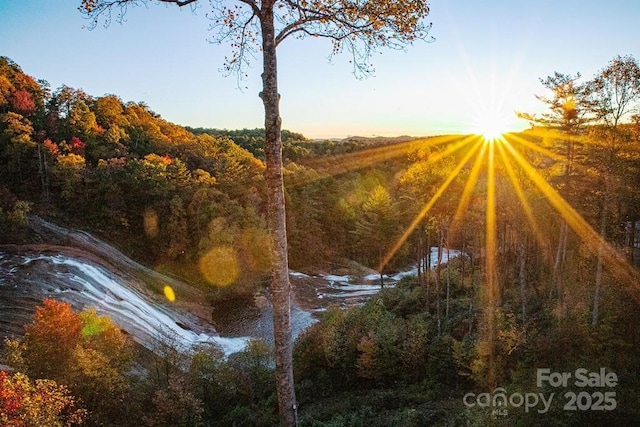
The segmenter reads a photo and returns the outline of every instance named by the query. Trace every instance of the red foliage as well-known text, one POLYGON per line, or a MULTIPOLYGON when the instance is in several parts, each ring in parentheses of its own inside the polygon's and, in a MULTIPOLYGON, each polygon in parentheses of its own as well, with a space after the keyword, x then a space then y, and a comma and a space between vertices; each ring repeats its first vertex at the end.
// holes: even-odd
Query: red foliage
POLYGON ((0 371, 0 410, 10 418, 19 411, 21 404, 22 398, 19 394, 19 390, 12 390, 11 383, 11 379, 6 371, 0 371))
POLYGON ((0 423, 4 426, 20 427, 39 426, 70 426, 83 424, 86 416, 86 410, 76 408, 75 398, 69 394, 67 387, 59 386, 56 382, 49 380, 37 380, 33 382, 24 374, 18 373, 10 376, 5 372, 0 372, 0 423))
POLYGON ((18 90, 12 94, 11 102, 14 111, 19 113, 23 115, 29 115, 33 113, 36 107, 31 95, 28 91, 24 90, 18 90))
POLYGON ((84 155, 86 144, 77 137, 76 138, 75 136, 71 138, 70 143, 70 149, 71 153, 79 155, 84 155))

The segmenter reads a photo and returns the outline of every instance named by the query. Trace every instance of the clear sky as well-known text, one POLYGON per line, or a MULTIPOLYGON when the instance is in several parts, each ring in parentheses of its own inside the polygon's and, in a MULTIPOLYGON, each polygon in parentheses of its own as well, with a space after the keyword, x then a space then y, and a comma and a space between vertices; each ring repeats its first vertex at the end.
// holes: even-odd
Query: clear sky
MULTIPOLYGON (((286 40, 279 48, 279 71, 283 127, 313 138, 384 135, 426 135, 472 131, 482 110, 494 110, 506 115, 513 131, 527 126, 515 118, 514 111, 538 112, 543 108, 533 95, 545 93, 538 79, 558 71, 591 77, 617 55, 633 55, 640 60, 640 0, 545 0, 527 1, 487 0, 431 0, 432 43, 417 43, 401 52, 385 50, 374 58, 375 76, 360 81, 353 77, 346 53, 330 64, 327 59, 332 46, 325 40, 286 40)), ((87 23, 77 9, 81 0, 0 0, 0 55, 10 57, 34 78, 47 80, 54 90, 64 84, 96 96, 115 93, 124 101, 142 101, 167 120, 183 125, 233 129, 263 127, 263 108, 259 98, 261 63, 256 60, 240 90, 235 77, 224 77, 219 71, 229 47, 210 43, 205 1, 196 15, 189 10, 149 2, 149 6, 130 9, 125 23, 87 30, 87 23)))

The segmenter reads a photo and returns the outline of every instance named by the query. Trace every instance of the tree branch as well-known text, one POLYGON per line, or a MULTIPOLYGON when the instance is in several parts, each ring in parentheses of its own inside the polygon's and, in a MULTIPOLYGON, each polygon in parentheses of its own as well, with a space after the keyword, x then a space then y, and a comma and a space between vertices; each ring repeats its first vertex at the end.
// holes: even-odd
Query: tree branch
POLYGON ((175 4, 179 7, 182 7, 188 5, 192 3, 195 3, 199 0, 156 0, 162 3, 171 3, 175 4))
POLYGON ((253 11, 254 16, 259 16, 260 14, 260 10, 256 2, 252 0, 237 0, 248 5, 253 11))

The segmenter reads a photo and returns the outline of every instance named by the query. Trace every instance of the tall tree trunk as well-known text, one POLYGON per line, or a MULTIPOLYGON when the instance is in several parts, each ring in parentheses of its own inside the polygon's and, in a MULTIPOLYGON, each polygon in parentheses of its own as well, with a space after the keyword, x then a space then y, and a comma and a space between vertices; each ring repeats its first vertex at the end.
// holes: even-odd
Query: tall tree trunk
POLYGON ((430 306, 431 274, 431 239, 430 232, 428 228, 426 228, 426 246, 424 254, 425 254, 425 264, 424 268, 426 283, 426 304, 427 314, 431 313, 430 306))
POLYGON ((285 202, 283 180, 281 126, 281 118, 279 114, 279 101, 275 36, 273 1, 263 3, 260 20, 262 29, 263 67, 263 90, 260 95, 265 108, 265 127, 266 181, 268 200, 268 225, 272 240, 272 272, 270 288, 273 301, 274 335, 277 391, 281 424, 288 426, 297 426, 297 406, 294 385, 292 349, 291 304, 291 286, 289 281, 286 230, 285 202))
POLYGON ((471 285, 469 301, 469 311, 468 316, 469 320, 468 327, 468 334, 471 334, 473 329, 473 304, 474 298, 476 294, 475 287, 475 266, 474 264, 475 260, 473 256, 473 252, 469 253, 470 263, 470 279, 471 285))
POLYGON ((451 263, 450 256, 450 251, 448 239, 448 232, 447 235, 446 247, 447 261, 447 268, 446 291, 446 300, 445 319, 449 320, 450 304, 451 270, 450 261, 451 263))
MULTIPOLYGON (((561 226, 559 238, 554 265, 552 272, 552 281, 551 292, 556 294, 558 303, 560 316, 563 316, 565 308, 564 305, 564 294, 563 267, 566 260, 567 243, 569 228, 567 222, 563 218, 561 226)), ((573 168, 574 144, 570 139, 567 143, 567 149, 564 182, 566 197, 570 194, 571 184, 571 177, 573 168)))
POLYGON ((437 263, 435 267, 435 284, 436 306, 436 311, 437 325, 438 335, 441 335, 441 304, 440 287, 441 283, 440 276, 440 271, 441 267, 443 250, 442 251, 443 241, 443 236, 442 227, 439 230, 439 236, 437 258, 437 263))
POLYGON ((522 323, 525 324, 526 322, 527 305, 526 272, 527 250, 527 245, 526 239, 522 239, 519 243, 519 278, 519 283, 521 302, 521 309, 522 323))
MULTIPOLYGON (((603 268, 602 252, 604 248, 601 242, 598 247, 594 295, 592 313, 592 326, 597 326, 599 319, 599 310, 601 295, 601 287, 603 268)), ((606 238, 606 231, 608 219, 608 205, 610 197, 611 188, 610 177, 608 173, 605 176, 605 189, 600 226, 600 234, 603 240, 606 238)))
POLYGON ((42 143, 38 142, 37 145, 37 151, 39 163, 39 174, 41 182, 42 190, 42 195, 43 199, 47 204, 49 201, 49 194, 47 170, 46 158, 46 154, 42 148, 42 143))
POLYGON ((460 285, 464 288, 466 273, 466 259, 467 255, 466 250, 467 252, 466 245, 466 234, 464 234, 463 237, 461 251, 461 255, 460 259, 461 263, 461 281, 460 285))
MULTIPOLYGON (((568 222, 563 218, 560 228, 558 244, 556 251, 555 259, 552 271, 550 295, 555 294, 559 310, 557 311, 562 318, 565 312, 564 299, 563 267, 566 260, 566 256, 568 235, 568 222)), ((569 193, 571 182, 571 175, 573 159, 573 143, 569 142, 567 146, 567 163, 565 167, 565 191, 569 193)))
POLYGON ((559 303, 562 308, 563 300, 563 288, 562 271, 563 265, 566 259, 566 252, 568 233, 568 223, 563 218, 560 230, 558 244, 556 252, 555 260, 552 272, 552 281, 551 294, 555 293, 559 303))
POLYGON ((422 270, 423 248, 423 242, 421 233, 419 233, 418 241, 417 256, 418 261, 417 266, 417 274, 418 286, 421 286, 423 284, 422 277, 422 270))
POLYGON ((382 263, 382 252, 381 245, 379 245, 378 248, 379 254, 380 268, 379 274, 380 282, 380 286, 382 290, 384 287, 384 283, 383 272, 385 267, 382 263))

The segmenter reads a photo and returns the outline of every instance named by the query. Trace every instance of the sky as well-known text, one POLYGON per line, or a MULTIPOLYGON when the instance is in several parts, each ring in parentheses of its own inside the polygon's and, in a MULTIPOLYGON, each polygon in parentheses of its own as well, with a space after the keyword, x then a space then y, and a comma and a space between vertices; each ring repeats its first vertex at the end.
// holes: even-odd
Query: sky
MULTIPOLYGON (((328 60, 332 45, 323 39, 287 40, 279 46, 278 59, 283 127, 311 138, 341 138, 349 136, 419 136, 472 132, 490 115, 501 115, 507 130, 521 130, 529 124, 516 118, 515 111, 541 113, 545 106, 534 97, 545 93, 539 79, 557 72, 577 74, 589 79, 618 55, 632 55, 640 60, 640 0, 545 0, 529 1, 483 0, 433 0, 427 21, 432 23, 432 43, 416 42, 403 51, 383 50, 373 58, 375 75, 361 80, 354 77, 347 53, 328 60)), ((235 129, 264 127, 264 110, 258 95, 261 88, 261 62, 256 59, 248 70, 248 78, 239 84, 235 76, 225 77, 221 70, 230 46, 211 43, 206 0, 197 11, 149 2, 148 6, 129 9, 124 23, 87 30, 88 23, 77 9, 81 0, 0 0, 0 54, 15 61, 27 75, 48 81, 54 90, 64 84, 96 97, 113 93, 125 101, 143 102, 166 120, 185 126, 235 129)))

